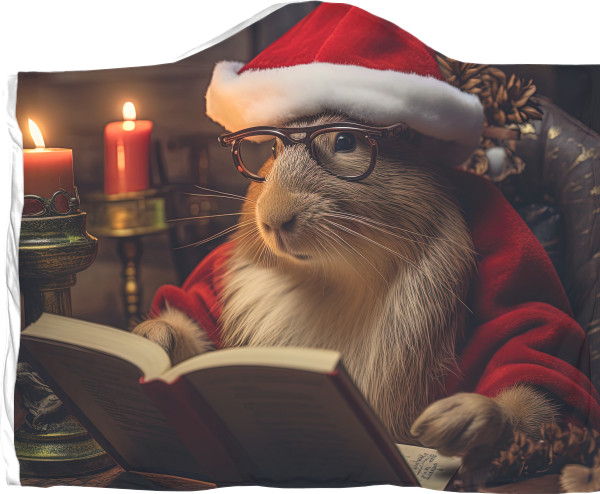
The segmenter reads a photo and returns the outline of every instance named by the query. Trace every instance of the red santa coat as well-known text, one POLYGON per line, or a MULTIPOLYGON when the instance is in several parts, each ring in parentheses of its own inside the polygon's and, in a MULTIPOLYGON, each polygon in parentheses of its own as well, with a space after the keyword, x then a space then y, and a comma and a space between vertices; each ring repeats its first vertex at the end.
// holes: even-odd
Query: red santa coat
MULTIPOLYGON (((526 382, 547 390, 550 396, 562 404, 561 411, 563 417, 581 423, 590 423, 596 427, 600 425, 600 397, 589 379, 589 351, 584 331, 573 319, 570 305, 559 278, 543 248, 517 213, 496 188, 488 181, 470 174, 457 172, 452 178, 477 254, 477 270, 467 303, 473 313, 463 340, 456 343, 459 356, 460 374, 447 376, 445 390, 447 395, 462 391, 475 392, 492 397, 505 388, 521 382, 526 382)), ((153 300, 152 313, 158 314, 166 303, 182 311, 198 322, 216 344, 220 344, 219 329, 221 281, 220 275, 232 251, 233 243, 229 242, 218 247, 199 264, 181 287, 166 285, 159 289, 153 300)))

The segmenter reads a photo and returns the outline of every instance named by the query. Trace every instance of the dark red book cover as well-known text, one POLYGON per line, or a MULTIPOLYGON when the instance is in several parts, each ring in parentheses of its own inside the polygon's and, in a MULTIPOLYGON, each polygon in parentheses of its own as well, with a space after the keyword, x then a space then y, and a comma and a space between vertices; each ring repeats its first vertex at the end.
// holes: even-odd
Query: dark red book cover
POLYGON ((222 484, 239 483, 242 479, 239 471, 239 467, 234 458, 240 454, 232 450, 230 435, 211 410, 209 406, 189 384, 180 376, 178 379, 171 383, 156 379, 149 381, 139 380, 142 388, 152 400, 161 413, 166 417, 173 429, 177 433, 200 464, 205 466, 206 472, 199 472, 199 477, 222 484))

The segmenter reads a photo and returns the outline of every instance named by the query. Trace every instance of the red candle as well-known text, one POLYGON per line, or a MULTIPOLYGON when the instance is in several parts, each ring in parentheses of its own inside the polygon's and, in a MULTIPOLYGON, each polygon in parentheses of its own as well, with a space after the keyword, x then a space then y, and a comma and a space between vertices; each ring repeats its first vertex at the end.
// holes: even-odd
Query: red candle
MULTIPOLYGON (((65 190, 69 195, 74 195, 73 161, 71 149, 51 148, 46 148, 41 132, 35 123, 29 118, 29 126, 31 134, 36 145, 36 149, 23 149, 24 173, 24 195, 32 194, 47 198, 51 198, 55 192, 61 189, 65 190)), ((24 214, 31 214, 42 210, 40 203, 34 200, 25 200, 24 214)), ((54 204, 60 212, 64 212, 68 209, 66 198, 59 196, 54 204)))
POLYGON ((112 194, 144 190, 149 188, 149 156, 151 132, 153 125, 152 121, 144 120, 136 120, 135 106, 130 102, 126 102, 123 107, 123 115, 124 121, 108 123, 105 128, 104 138, 105 150, 104 183, 104 193, 112 194))

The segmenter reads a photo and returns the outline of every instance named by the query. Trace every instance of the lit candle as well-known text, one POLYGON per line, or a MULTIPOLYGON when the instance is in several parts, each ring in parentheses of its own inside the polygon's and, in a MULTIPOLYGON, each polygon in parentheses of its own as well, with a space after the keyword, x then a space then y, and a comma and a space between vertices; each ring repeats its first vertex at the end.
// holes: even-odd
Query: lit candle
MULTIPOLYGON (((55 192, 63 188, 70 196, 74 195, 73 161, 71 149, 51 148, 46 148, 42 133, 33 120, 29 119, 29 129, 36 146, 36 149, 23 149, 24 173, 24 195, 32 194, 47 198, 51 198, 55 192)), ((24 214, 31 214, 41 210, 40 202, 26 199, 24 214)), ((59 211, 64 212, 68 209, 66 198, 60 195, 55 204, 59 211)))
POLYGON ((153 126, 152 121, 144 120, 136 120, 136 112, 133 103, 127 101, 123 106, 123 121, 109 123, 105 128, 104 138, 105 152, 104 181, 104 193, 112 194, 144 190, 149 188, 149 156, 151 133, 153 126))

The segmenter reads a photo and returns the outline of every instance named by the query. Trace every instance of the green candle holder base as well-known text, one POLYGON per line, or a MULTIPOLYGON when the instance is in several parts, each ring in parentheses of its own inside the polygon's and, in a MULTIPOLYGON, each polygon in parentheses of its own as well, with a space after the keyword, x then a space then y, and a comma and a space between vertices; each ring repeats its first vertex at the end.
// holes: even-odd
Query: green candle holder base
POLYGON ((15 433, 15 447, 20 466, 20 472, 22 477, 57 477, 90 474, 105 470, 114 466, 114 462, 98 444, 89 436, 87 432, 75 418, 69 415, 59 422, 49 424, 48 430, 43 432, 29 431, 24 427, 15 433))
MULTIPOLYGON (((98 240, 86 231, 86 214, 79 209, 79 198, 76 191, 74 197, 61 190, 50 199, 27 195, 26 199, 34 199, 42 206, 39 212, 22 218, 19 252, 19 273, 23 301, 24 327, 38 319, 42 311, 71 317, 71 301, 70 288, 76 283, 76 274, 90 266, 96 258, 98 240), (69 210, 61 211, 55 206, 56 199, 66 196, 69 210)), ((64 476, 88 473, 110 467, 114 464, 111 458, 90 436, 80 423, 65 411, 64 418, 57 421, 51 415, 43 416, 44 428, 34 430, 26 424, 15 432, 15 447, 23 476, 64 476)))

